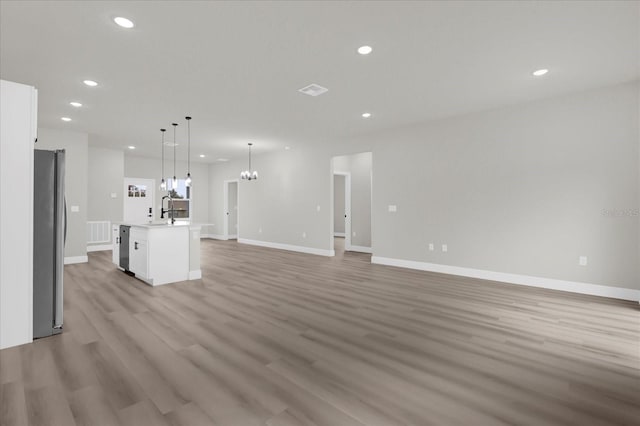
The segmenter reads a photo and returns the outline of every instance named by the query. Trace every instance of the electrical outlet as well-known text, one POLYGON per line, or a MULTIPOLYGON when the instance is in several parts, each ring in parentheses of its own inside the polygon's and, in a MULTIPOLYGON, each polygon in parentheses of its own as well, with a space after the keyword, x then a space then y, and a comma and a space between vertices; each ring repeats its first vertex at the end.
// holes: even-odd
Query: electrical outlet
POLYGON ((447 252, 448 250, 448 245, 446 244, 442 244, 442 252, 447 252))
POLYGON ((115 199, 116 197, 117 199, 117 193, 113 192, 110 194, 111 198, 115 199))
POLYGON ((353 231, 352 234, 353 237, 356 237, 356 231, 353 231))
POLYGON ((391 212, 396 212, 397 210, 397 206, 395 205, 389 205, 388 207, 388 211, 391 212))
POLYGON ((307 236, 306 232, 303 232, 302 235, 303 238, 306 238, 307 236))
POLYGON ((71 212, 79 212, 80 210, 79 206, 71 206, 71 212))
POLYGON ((579 265, 582 266, 587 266, 588 262, 588 258, 585 256, 580 256, 579 259, 579 265))
POLYGON ((429 249, 429 251, 434 251, 434 245, 433 243, 429 243, 428 247, 429 249))
POLYGON ((320 204, 319 206, 318 204, 316 208, 318 213, 319 211, 320 213, 321 208, 320 204))
POLYGON ((259 226, 258 233, 262 233, 262 228, 260 227, 259 226))

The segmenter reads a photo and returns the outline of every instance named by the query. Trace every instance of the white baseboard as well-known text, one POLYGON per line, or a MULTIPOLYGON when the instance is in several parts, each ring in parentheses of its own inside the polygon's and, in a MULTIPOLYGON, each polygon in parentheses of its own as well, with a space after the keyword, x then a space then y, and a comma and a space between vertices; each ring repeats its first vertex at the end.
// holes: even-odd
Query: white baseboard
POLYGON ((490 271, 461 267, 423 262, 372 256, 371 263, 378 264, 448 274, 521 285, 578 293, 627 300, 640 301, 640 290, 569 281, 490 271))
POLYGON ((334 237, 346 237, 346 234, 343 232, 334 232, 334 237))
POLYGON ((335 256, 335 250, 327 250, 315 248, 293 245, 278 243, 268 242, 264 241, 252 240, 240 238, 238 241, 240 243, 265 247, 298 252, 331 257, 331 256, 335 256))
POLYGON ((237 239, 237 234, 231 234, 233 235, 228 235, 227 239, 237 239))
POLYGON ((200 279, 202 278, 202 274, 201 270, 197 270, 193 271, 189 271, 188 280, 193 280, 200 279))
POLYGON ((87 252, 102 251, 109 251, 113 249, 113 248, 112 244, 104 244, 102 245, 93 245, 87 246, 87 252))
POLYGON ((67 257, 64 258, 64 264, 71 264, 84 263, 88 262, 88 257, 86 254, 85 256, 81 256, 67 257))
POLYGON ((215 239, 218 240, 227 240, 228 238, 223 235, 217 234, 201 234, 201 238, 215 239))
POLYGON ((346 251, 352 251, 356 252, 367 253, 371 254, 372 252, 372 248, 363 246, 352 245, 347 249, 345 248, 346 251))

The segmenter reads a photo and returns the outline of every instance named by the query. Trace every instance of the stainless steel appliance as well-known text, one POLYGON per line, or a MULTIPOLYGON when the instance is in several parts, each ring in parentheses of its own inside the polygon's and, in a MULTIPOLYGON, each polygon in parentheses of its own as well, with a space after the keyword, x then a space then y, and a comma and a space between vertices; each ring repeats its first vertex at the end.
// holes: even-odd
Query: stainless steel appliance
POLYGON ((120 225, 119 232, 120 236, 119 243, 119 266, 125 270, 125 271, 129 271, 129 246, 130 226, 124 225, 120 225))
POLYGON ((64 247, 66 239, 66 209, 64 180, 65 176, 65 150, 50 151, 34 150, 34 175, 33 280, 33 338, 39 338, 48 336, 62 332, 63 322, 63 287, 64 247))

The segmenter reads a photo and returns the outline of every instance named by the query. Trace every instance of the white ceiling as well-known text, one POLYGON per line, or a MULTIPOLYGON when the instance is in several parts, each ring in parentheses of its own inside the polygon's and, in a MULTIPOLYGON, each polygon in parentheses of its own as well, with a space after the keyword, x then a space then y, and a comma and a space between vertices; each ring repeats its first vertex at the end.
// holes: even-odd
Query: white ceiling
POLYGON ((204 153, 209 161, 246 155, 246 141, 253 141, 256 152, 304 144, 346 141, 351 137, 388 128, 512 104, 640 78, 640 11, 638 2, 506 2, 379 2, 310 2, 68 1, 2 1, 0 8, 0 78, 35 85, 39 90, 39 126, 89 132, 92 145, 119 148, 135 144, 137 155, 160 156, 160 127, 166 127, 171 140, 171 121, 179 122, 178 140, 184 144, 186 132, 185 115, 192 115, 192 156, 204 153), (296 92, 312 82, 327 87, 329 92, 315 98, 296 92), (120 28, 111 21, 116 16, 126 16, 137 24, 131 31, 120 28), (375 49, 368 57, 357 54, 355 50, 366 43, 375 49), (551 69, 545 77, 535 78, 530 72, 540 68, 551 69), (101 86, 91 89, 81 83, 85 79, 97 80, 101 86), (85 105, 77 110, 67 104, 75 99, 85 105), (374 115, 366 121, 360 115, 367 110, 374 115), (74 119, 69 124, 59 120, 62 115, 74 119))

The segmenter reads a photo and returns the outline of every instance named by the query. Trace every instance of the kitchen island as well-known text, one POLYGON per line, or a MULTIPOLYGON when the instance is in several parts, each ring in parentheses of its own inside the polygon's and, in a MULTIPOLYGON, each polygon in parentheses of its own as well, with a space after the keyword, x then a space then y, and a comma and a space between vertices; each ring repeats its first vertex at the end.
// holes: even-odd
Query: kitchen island
POLYGON ((130 223, 114 224, 112 229, 113 235, 113 262, 123 271, 131 273, 137 278, 150 285, 154 286, 201 278, 200 259, 200 226, 181 221, 177 221, 173 224, 165 222, 145 223, 140 224, 130 223))

